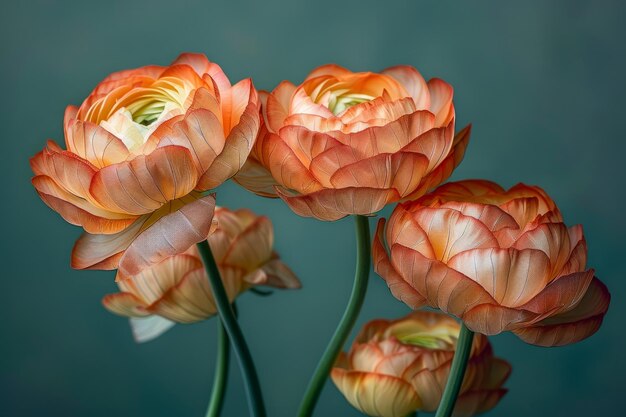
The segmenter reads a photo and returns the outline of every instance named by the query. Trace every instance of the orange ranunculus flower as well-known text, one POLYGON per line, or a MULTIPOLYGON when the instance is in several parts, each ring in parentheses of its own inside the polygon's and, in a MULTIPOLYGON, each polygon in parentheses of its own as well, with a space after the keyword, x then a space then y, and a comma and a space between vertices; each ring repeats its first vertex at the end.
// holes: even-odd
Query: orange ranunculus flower
MULTIPOLYGON (((117 282, 121 292, 106 296, 103 300, 104 306, 113 313, 130 317, 134 334, 138 341, 150 340, 169 328, 175 323, 192 323, 206 319, 216 314, 216 307, 201 258, 195 245, 184 253, 172 256, 150 266, 131 276, 118 277, 117 282)), ((279 258, 273 250, 273 228, 269 218, 255 215, 251 210, 242 209, 233 211, 220 207, 215 210, 216 229, 207 238, 218 265, 227 294, 232 302, 240 293, 256 285, 266 285, 279 288, 300 288, 300 283, 294 274, 279 258)))
POLYGON ((118 266, 125 273, 135 273, 148 264, 185 250, 208 234, 215 202, 213 196, 202 196, 201 192, 215 188, 238 171, 252 148, 259 126, 259 96, 248 78, 232 86, 220 67, 199 54, 182 54, 169 67, 150 66, 113 73, 96 86, 80 107, 70 106, 66 109, 64 123, 66 151, 50 140, 46 149, 32 158, 33 183, 44 202, 72 224, 82 226, 86 232, 77 242, 72 255, 72 267, 80 269, 112 269, 118 266))
POLYGON ((507 191, 489 181, 471 180, 447 184, 416 201, 398 205, 391 216, 385 233, 385 220, 380 220, 373 250, 375 269, 387 282, 393 294, 412 308, 427 305, 438 308, 460 318, 471 330, 490 335, 510 330, 527 343, 543 346, 555 346, 573 343, 588 337, 597 331, 608 308, 610 296, 604 284, 594 276, 594 269, 586 269, 587 248, 581 225, 567 227, 556 205, 541 188, 519 184, 507 191), (385 250, 385 240, 391 256, 385 250))
MULTIPOLYGON (((461 325, 450 317, 441 313, 417 311, 399 320, 374 320, 364 326, 347 355, 342 353, 331 373, 332 381, 352 405, 367 415, 383 417, 404 417, 416 411, 432 412, 437 409, 448 377, 461 325)), ((470 416, 492 409, 507 391, 502 386, 510 374, 511 367, 506 361, 494 357, 492 348, 486 336, 476 335, 473 344, 463 385, 454 410, 454 417, 470 416)))
POLYGON ((247 163, 234 179, 241 185, 263 196, 280 196, 297 214, 325 220, 336 220, 351 214, 365 215, 377 212, 388 203, 408 198, 417 198, 446 179, 462 159, 469 137, 469 126, 454 137, 455 116, 452 87, 440 79, 425 80, 412 66, 397 66, 378 73, 365 72, 355 73, 336 65, 327 65, 315 69, 299 87, 285 80, 270 93, 261 93, 263 124, 256 145, 247 163))

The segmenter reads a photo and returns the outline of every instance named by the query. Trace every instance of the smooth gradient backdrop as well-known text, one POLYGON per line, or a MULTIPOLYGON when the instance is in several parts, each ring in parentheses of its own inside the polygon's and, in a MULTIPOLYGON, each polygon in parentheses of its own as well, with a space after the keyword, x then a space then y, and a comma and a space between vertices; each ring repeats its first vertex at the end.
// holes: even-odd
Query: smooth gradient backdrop
MULTIPOLYGON (((183 51, 203 52, 220 64, 233 81, 252 76, 258 89, 270 89, 285 78, 299 83, 314 66, 334 62, 355 70, 378 70, 397 64, 415 65, 425 77, 441 77, 454 86, 458 129, 471 122, 474 128, 467 155, 453 178, 489 178, 509 187, 519 181, 541 185, 555 198, 570 224, 583 223, 589 245, 589 263, 613 293, 612 304, 602 329, 592 338, 570 347, 546 349, 528 346, 509 334, 494 337, 495 352, 514 364, 508 394, 489 416, 619 416, 624 404, 624 325, 626 288, 624 162, 626 147, 624 132, 626 53, 626 9, 624 1, 380 1, 286 1, 132 0, 82 1, 25 0, 3 3, 0 19, 1 56, 0 177, 3 191, 1 248, 0 349, 0 416, 127 417, 203 417, 211 386, 215 349, 215 321, 177 327, 155 341, 139 346, 132 340, 126 320, 108 313, 100 305, 102 295, 114 291, 113 272, 72 271, 69 267, 69 254, 80 229, 66 223, 40 201, 31 185, 28 158, 40 150, 48 137, 62 142, 62 121, 65 105, 80 104, 91 88, 110 72, 150 64, 167 64, 183 51)), ((352 219, 329 223, 296 217, 281 201, 261 199, 230 183, 218 189, 218 203, 230 207, 248 207, 271 217, 276 229, 276 248, 302 279, 304 289, 263 298, 247 293, 239 299, 242 325, 258 367, 270 417, 293 417, 310 375, 345 306, 352 280, 355 252, 352 219)), ((358 325, 377 317, 398 318, 409 310, 391 296, 384 282, 374 274, 358 325)), ((315 416, 359 416, 328 382, 315 416)), ((238 370, 234 363, 223 416, 244 417, 247 409, 238 370)))

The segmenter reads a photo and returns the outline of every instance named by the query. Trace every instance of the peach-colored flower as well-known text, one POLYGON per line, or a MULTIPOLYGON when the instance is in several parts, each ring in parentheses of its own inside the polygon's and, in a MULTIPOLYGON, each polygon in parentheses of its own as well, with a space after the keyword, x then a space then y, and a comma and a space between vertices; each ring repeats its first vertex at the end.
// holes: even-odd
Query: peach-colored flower
POLYGON ((299 87, 285 80, 270 93, 261 92, 263 124, 255 147, 247 163, 235 179, 239 184, 262 196, 280 196, 297 214, 325 220, 335 220, 351 214, 367 215, 376 212, 388 203, 408 198, 417 198, 446 179, 462 159, 469 137, 469 126, 454 137, 454 112, 452 87, 440 79, 432 79, 427 83, 412 66, 396 66, 377 73, 366 72, 356 73, 336 65, 327 65, 315 69, 299 87))
MULTIPOLYGON (((461 325, 450 317, 441 313, 417 311, 399 320, 374 320, 364 326, 347 355, 342 353, 331 373, 333 382, 352 405, 367 415, 385 417, 404 417, 415 411, 433 412, 437 409, 448 377, 461 325)), ((486 336, 477 334, 473 342, 465 378, 454 411, 454 416, 470 416, 492 409, 507 391, 502 386, 510 374, 510 366, 506 361, 494 357, 492 348, 486 336)))
POLYGON ((519 184, 507 191, 490 181, 471 180, 445 184, 419 200, 398 205, 390 217, 386 232, 384 219, 379 224, 373 250, 375 269, 387 282, 393 294, 413 308, 428 304, 461 318, 471 330, 490 335, 510 330, 527 343, 544 346, 555 346, 573 343, 588 337, 597 331, 608 308, 610 296, 605 285, 594 276, 594 270, 586 268, 587 248, 581 225, 567 227, 556 205, 541 188, 519 184), (390 257, 385 250, 385 240, 390 252, 390 257))
MULTIPOLYGON (((192 323, 206 319, 216 314, 216 308, 205 270, 196 246, 193 246, 184 253, 169 257, 144 269, 132 276, 118 276, 117 282, 121 292, 106 296, 103 300, 104 306, 113 313, 134 318, 131 322, 136 338, 141 341, 152 339, 175 323, 192 323)), ((241 293, 255 285, 266 285, 279 288, 300 288, 300 283, 294 274, 279 258, 273 250, 273 228, 269 218, 257 215, 246 209, 233 211, 220 207, 215 210, 216 230, 207 237, 218 266, 227 293, 231 302, 241 293)))
POLYGON ((64 123, 66 151, 50 140, 46 149, 32 158, 31 165, 35 176, 32 181, 43 201, 71 224, 82 226, 86 232, 78 241, 72 254, 72 267, 80 269, 112 269, 118 266, 123 272, 134 273, 149 263, 185 250, 208 234, 215 202, 213 196, 202 196, 201 192, 215 188, 238 171, 252 148, 259 126, 259 96, 248 78, 232 86, 219 66, 208 61, 204 55, 182 54, 168 67, 150 66, 113 73, 96 86, 80 107, 70 106, 66 109, 64 123))

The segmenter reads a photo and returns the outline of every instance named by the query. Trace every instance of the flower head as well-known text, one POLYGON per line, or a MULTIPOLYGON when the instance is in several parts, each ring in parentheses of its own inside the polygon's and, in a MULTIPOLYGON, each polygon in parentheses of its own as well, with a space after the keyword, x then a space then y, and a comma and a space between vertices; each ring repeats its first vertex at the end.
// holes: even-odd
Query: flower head
POLYGON ((490 335, 510 330, 527 343, 544 346, 555 346, 573 343, 588 337, 597 331, 608 308, 610 296, 604 284, 594 276, 594 270, 586 268, 587 248, 581 225, 567 227, 557 206, 542 189, 520 184, 506 191, 496 184, 488 181, 471 180, 445 184, 417 201, 401 204, 393 211, 386 229, 384 219, 379 224, 373 250, 375 269, 387 282, 393 294, 413 308, 428 304, 461 318, 471 330, 490 335))
MULTIPOLYGON (((118 276, 119 293, 107 295, 103 300, 104 306, 114 314, 136 318, 131 320, 136 338, 141 341, 155 337, 174 323, 192 323, 206 319, 216 314, 216 307, 203 264, 197 249, 194 245, 184 253, 168 257, 158 263, 145 268, 133 276, 118 276)), ((215 210, 216 230, 207 237, 219 268, 223 283, 230 300, 234 300, 239 294, 256 285, 266 285, 278 288, 300 288, 300 282, 290 269, 279 258, 273 250, 273 230, 271 222, 267 217, 258 216, 246 209, 233 211, 220 207, 215 210)))
POLYGON ((259 127, 259 104, 257 92, 248 78, 232 86, 221 69, 202 55, 184 53, 169 66, 149 66, 113 73, 96 86, 80 107, 70 106, 66 108, 64 124, 66 150, 50 140, 45 149, 32 158, 31 166, 35 176, 32 181, 43 201, 71 224, 82 226, 86 232, 77 242, 72 258, 72 266, 76 268, 112 269, 118 266, 127 273, 134 273, 148 264, 185 250, 208 234, 214 203, 214 196, 203 196, 201 192, 211 190, 236 173, 251 150, 259 127))
POLYGON ((352 72, 336 65, 327 65, 314 69, 299 87, 285 80, 270 93, 261 93, 263 124, 255 148, 243 170, 235 178, 238 183, 260 195, 281 198, 298 214, 325 220, 336 220, 351 214, 365 215, 377 212, 388 203, 408 198, 417 198, 446 179, 462 159, 469 137, 469 127, 454 137, 454 112, 452 87, 440 79, 432 79, 427 83, 413 67, 401 66, 386 69, 380 73, 352 72))
MULTIPOLYGON (((447 380, 455 350, 460 327, 458 323, 448 316, 436 312, 417 311, 399 320, 375 320, 365 325, 356 339, 347 355, 342 354, 331 374, 334 383, 352 405, 367 415, 383 417, 403 417, 415 411, 433 412, 437 409, 447 380)), ((502 386, 510 374, 510 366, 506 361, 494 357, 491 345, 485 335, 476 335, 473 344, 463 385, 454 410, 454 416, 470 416, 492 409, 506 392, 502 386)))

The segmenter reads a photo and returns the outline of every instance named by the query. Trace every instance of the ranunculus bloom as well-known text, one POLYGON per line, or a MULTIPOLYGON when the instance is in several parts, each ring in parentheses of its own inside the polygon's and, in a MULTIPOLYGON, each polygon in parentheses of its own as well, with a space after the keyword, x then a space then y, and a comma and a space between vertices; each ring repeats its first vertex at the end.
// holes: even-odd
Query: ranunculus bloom
POLYGON ((391 216, 385 233, 385 220, 380 220, 373 250, 375 269, 387 282, 393 294, 413 309, 426 304, 459 317, 471 330, 490 335, 510 330, 527 343, 544 346, 558 346, 580 341, 597 331, 608 308, 610 297, 606 286, 594 276, 594 270, 586 268, 587 249, 581 225, 567 227, 556 205, 541 188, 519 184, 507 191, 489 181, 472 180, 446 184, 419 200, 398 205, 391 216), (385 240, 390 252, 390 257, 385 250, 385 240))
MULTIPOLYGON (((131 276, 118 277, 117 282, 121 292, 106 296, 103 300, 104 306, 113 313, 134 318, 131 322, 135 336, 140 341, 152 339, 175 323, 192 323, 206 319, 216 314, 216 308, 205 270, 197 249, 194 245, 184 253, 171 256, 131 276)), ((279 258, 273 250, 273 230, 271 222, 267 217, 257 215, 246 209, 233 211, 220 207, 215 210, 216 230, 207 237, 219 268, 226 291, 231 301, 244 291, 255 285, 266 285, 279 288, 300 288, 300 283, 294 274, 279 258)))
POLYGON ((235 179, 239 184, 263 196, 280 196, 297 214, 325 220, 336 220, 351 214, 365 215, 377 212, 388 203, 408 198, 417 198, 446 179, 462 159, 469 137, 469 127, 455 136, 453 91, 450 85, 436 78, 426 82, 414 67, 398 66, 376 73, 367 72, 355 73, 336 65, 327 65, 315 69, 299 87, 285 80, 270 93, 261 93, 263 125, 250 159, 235 179))
POLYGON ((71 224, 82 226, 86 232, 78 241, 72 254, 72 267, 80 269, 112 269, 118 266, 126 273, 134 273, 148 264, 185 250, 208 235, 215 201, 213 196, 202 196, 201 192, 215 188, 238 171, 250 152, 257 134, 259 125, 259 96, 248 78, 232 86, 218 64, 209 62, 204 55, 183 54, 168 67, 150 66, 113 73, 102 81, 79 107, 70 106, 66 109, 64 123, 66 151, 50 140, 46 149, 32 158, 33 183, 43 201, 71 224))
MULTIPOLYGON (((367 324, 360 332, 347 355, 341 355, 331 373, 333 382, 352 405, 367 415, 383 417, 404 417, 415 411, 433 412, 437 409, 449 374, 460 328, 459 324, 450 317, 441 313, 418 311, 396 321, 375 320, 367 324)), ((502 386, 510 374, 510 366, 506 361, 494 357, 492 348, 486 336, 477 334, 473 342, 465 378, 454 411, 454 416, 470 416, 492 409, 507 391, 502 386)))

